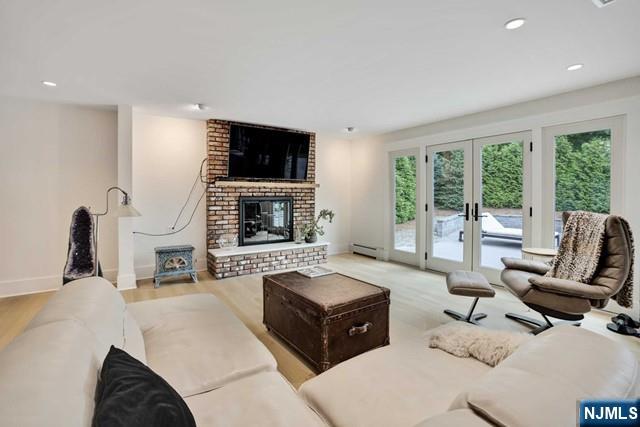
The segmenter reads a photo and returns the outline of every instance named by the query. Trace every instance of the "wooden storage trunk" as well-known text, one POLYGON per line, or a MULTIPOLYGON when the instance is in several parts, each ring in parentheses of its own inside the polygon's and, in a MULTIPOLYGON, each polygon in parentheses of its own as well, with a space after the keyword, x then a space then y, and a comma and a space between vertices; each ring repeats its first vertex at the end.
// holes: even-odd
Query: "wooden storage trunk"
POLYGON ((322 372, 343 361, 369 350, 389 344, 389 317, 390 289, 369 284, 337 273, 315 278, 308 278, 296 272, 263 276, 264 320, 267 329, 282 339, 295 349, 318 372, 322 372))

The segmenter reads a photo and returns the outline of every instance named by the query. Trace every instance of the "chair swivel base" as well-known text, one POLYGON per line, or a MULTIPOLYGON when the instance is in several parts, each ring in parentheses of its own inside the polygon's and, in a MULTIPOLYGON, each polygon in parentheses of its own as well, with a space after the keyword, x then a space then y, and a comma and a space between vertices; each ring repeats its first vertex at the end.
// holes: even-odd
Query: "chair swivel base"
MULTIPOLYGON (((530 331, 531 334, 536 335, 554 326, 555 326, 548 318, 545 314, 540 313, 545 321, 543 321, 524 316, 513 313, 506 313, 505 317, 519 322, 534 326, 535 328, 530 331)), ((579 326, 582 324, 578 321, 570 321, 561 323, 569 323, 575 326, 579 326)), ((576 320, 582 319, 584 317, 580 316, 576 320)))
POLYGON ((473 314, 469 319, 468 315, 463 314, 452 310, 447 309, 443 312, 458 321, 464 321, 472 324, 479 325, 478 321, 487 317, 486 313, 481 313, 473 314))
POLYGON ((478 325, 478 321, 488 316, 484 313, 473 313, 479 299, 480 298, 476 297, 473 302, 469 312, 465 315, 456 311, 447 309, 444 310, 444 313, 458 321, 462 321, 473 324, 478 325))

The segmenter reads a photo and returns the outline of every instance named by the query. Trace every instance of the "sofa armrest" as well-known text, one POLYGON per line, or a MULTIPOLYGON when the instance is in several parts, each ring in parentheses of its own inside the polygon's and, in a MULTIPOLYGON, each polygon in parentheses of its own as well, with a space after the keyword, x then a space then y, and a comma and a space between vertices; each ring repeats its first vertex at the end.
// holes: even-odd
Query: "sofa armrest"
POLYGON ((597 285, 592 285, 564 279, 560 279, 543 276, 538 277, 530 277, 528 280, 535 288, 557 294, 597 300, 610 298, 610 289, 606 287, 597 285))
POLYGON ((514 258, 503 257, 501 260, 507 269, 512 269, 530 272, 542 275, 546 274, 550 270, 550 266, 544 262, 514 258))

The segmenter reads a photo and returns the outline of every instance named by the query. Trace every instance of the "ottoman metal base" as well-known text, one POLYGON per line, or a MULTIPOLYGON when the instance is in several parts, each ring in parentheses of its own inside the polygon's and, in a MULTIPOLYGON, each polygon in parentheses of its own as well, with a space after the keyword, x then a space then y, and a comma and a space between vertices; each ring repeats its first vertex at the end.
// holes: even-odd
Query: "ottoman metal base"
POLYGON ((480 313, 472 314, 476 306, 479 299, 480 298, 476 297, 473 302, 469 312, 465 315, 450 309, 445 309, 444 313, 455 319, 455 320, 462 321, 478 325, 478 321, 488 316, 484 313, 480 313))

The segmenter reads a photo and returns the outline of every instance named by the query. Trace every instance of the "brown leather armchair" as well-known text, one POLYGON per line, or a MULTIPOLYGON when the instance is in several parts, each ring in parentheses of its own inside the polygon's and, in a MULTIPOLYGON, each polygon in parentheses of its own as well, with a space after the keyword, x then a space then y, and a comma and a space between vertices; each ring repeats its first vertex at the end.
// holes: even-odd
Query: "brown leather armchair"
MULTIPOLYGON (((630 271, 631 261, 631 238, 625 222, 615 215, 610 215, 605 222, 605 242, 598 268, 591 283, 582 283, 543 276, 551 268, 546 263, 510 258, 501 258, 506 268, 501 272, 501 278, 507 289, 529 307, 542 315, 544 322, 508 312, 505 317, 536 326, 532 334, 537 334, 553 326, 547 316, 572 321, 578 321, 584 318, 583 314, 590 311, 591 307, 602 308, 606 306, 610 298, 617 294, 625 282, 630 271)), ((569 213, 565 212, 562 216, 565 222, 569 213)))

